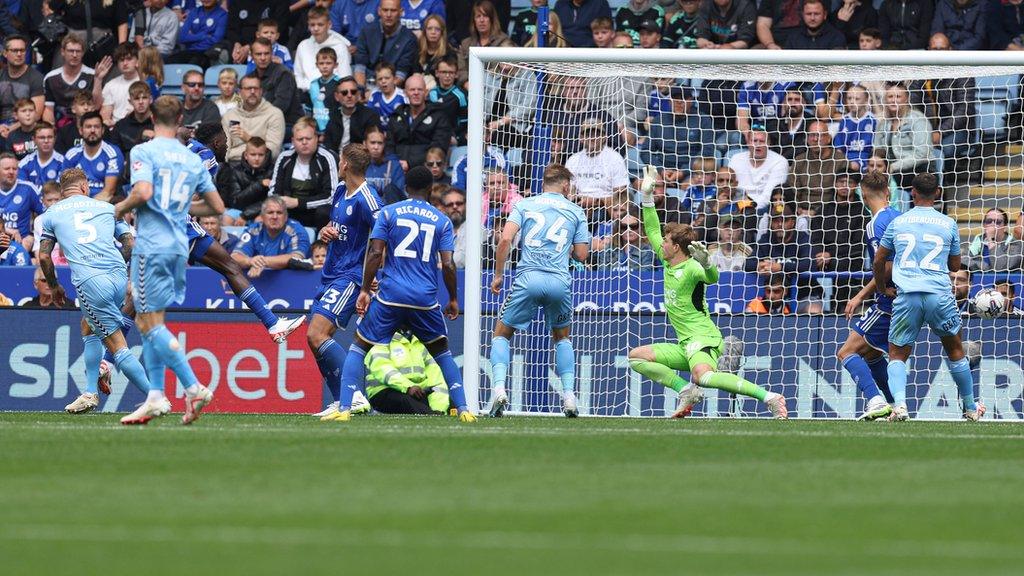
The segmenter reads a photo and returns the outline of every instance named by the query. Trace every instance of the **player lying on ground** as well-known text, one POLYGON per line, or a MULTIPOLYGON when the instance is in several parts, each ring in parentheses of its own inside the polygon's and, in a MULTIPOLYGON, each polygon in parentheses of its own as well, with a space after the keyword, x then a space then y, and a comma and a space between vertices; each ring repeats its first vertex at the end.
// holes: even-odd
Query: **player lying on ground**
POLYGON ((948 368, 957 386, 965 419, 977 421, 984 415, 986 407, 975 400, 973 376, 961 342, 962 319, 953 294, 950 273, 960 270, 961 258, 960 236, 957 224, 953 219, 935 210, 934 206, 941 192, 936 175, 922 172, 913 178, 911 192, 914 208, 893 220, 886 230, 873 261, 873 269, 877 292, 895 297, 889 334, 889 385, 895 404, 890 421, 906 421, 909 416, 906 401, 906 392, 908 368, 906 362, 923 326, 927 323, 939 337, 948 358, 948 368), (885 262, 892 258, 891 274, 885 262))
POLYGON ((653 195, 658 169, 647 165, 641 187, 643 196, 642 209, 644 229, 652 248, 664 266, 664 300, 668 316, 679 340, 678 344, 661 343, 631 349, 628 354, 631 369, 678 392, 678 403, 674 418, 686 417, 703 398, 702 387, 717 388, 731 393, 749 396, 763 401, 775 418, 786 419, 788 415, 785 398, 732 374, 716 371, 718 359, 722 353, 723 339, 720 331, 711 319, 705 299, 705 285, 717 282, 719 275, 717 268, 709 262, 709 253, 702 243, 695 241, 696 235, 689 225, 671 225, 663 238, 653 195), (688 383, 676 372, 689 372, 694 383, 688 383))
MULTIPOLYGON (((98 369, 104 345, 112 355, 115 366, 135 385, 143 389, 149 389, 150 384, 144 368, 129 350, 122 334, 120 305, 124 301, 128 282, 126 260, 130 258, 133 244, 130 228, 123 221, 115 220, 114 207, 107 202, 91 199, 87 175, 80 168, 72 168, 62 173, 60 180, 63 200, 55 204, 43 215, 43 235, 40 243, 39 264, 47 283, 52 288, 55 304, 64 306, 67 294, 57 280, 51 254, 56 244, 60 244, 70 267, 83 316, 82 332, 86 362, 86 382, 95 384, 98 376, 98 369), (121 244, 120 252, 114 242, 115 235, 121 244)), ((87 390, 65 408, 70 413, 86 412, 98 408, 99 398, 95 390, 87 390)))
MULTIPOLYGON (((892 399, 888 386, 887 362, 884 355, 888 347, 888 335, 893 301, 886 293, 879 293, 875 298, 875 303, 857 320, 851 325, 847 339, 837 353, 837 358, 853 378, 866 401, 865 411, 858 420, 875 420, 889 415, 892 411, 890 404, 892 399)), ((880 172, 873 171, 866 174, 860 184, 864 203, 873 215, 866 229, 867 252, 872 260, 888 226, 901 212, 889 206, 888 176, 880 172)), ((857 308, 867 299, 875 295, 875 280, 871 279, 848 303, 845 310, 846 318, 850 319, 857 308)))
POLYGON ((561 380, 563 413, 569 418, 579 415, 574 393, 575 371, 575 355, 569 335, 573 309, 569 263, 570 253, 576 261, 585 262, 589 252, 590 238, 586 216, 582 209, 568 199, 573 174, 561 164, 551 164, 545 168, 543 176, 543 193, 523 200, 514 207, 506 223, 497 249, 495 271, 490 290, 496 295, 500 294, 505 266, 512 242, 520 234, 520 256, 512 289, 504 301, 491 343, 491 360, 493 389, 490 416, 501 417, 509 402, 505 387, 510 359, 510 341, 516 330, 526 330, 535 316, 538 306, 544 309, 546 325, 551 332, 555 350, 556 372, 561 380))
POLYGON ((437 299, 437 270, 440 266, 449 298, 444 314, 451 320, 458 319, 457 280, 453 259, 454 237, 453 226, 447 216, 430 205, 427 200, 434 180, 430 172, 424 165, 409 170, 406 176, 408 200, 382 207, 371 233, 356 310, 362 317, 343 367, 337 422, 351 419, 350 407, 354 392, 365 386, 365 354, 374 345, 386 345, 399 328, 406 328, 422 342, 440 367, 460 421, 471 422, 477 419, 468 409, 461 373, 449 349, 446 326, 437 299), (380 290, 371 303, 370 286, 380 269, 380 290), (388 255, 384 261, 385 248, 388 255))

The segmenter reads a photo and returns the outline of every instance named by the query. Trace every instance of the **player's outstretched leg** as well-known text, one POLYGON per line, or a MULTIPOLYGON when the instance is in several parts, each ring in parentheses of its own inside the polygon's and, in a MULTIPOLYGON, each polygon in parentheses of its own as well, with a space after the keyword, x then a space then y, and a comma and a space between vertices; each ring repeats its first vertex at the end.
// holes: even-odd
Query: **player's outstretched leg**
MULTIPOLYGON (((501 417, 509 404, 509 400, 506 389, 506 382, 510 361, 510 349, 509 336, 497 335, 497 331, 491 342, 491 357, 492 387, 491 406, 489 410, 489 416, 494 418, 501 417)), ((513 332, 510 328, 504 327, 506 331, 513 332)), ((499 320, 499 328, 503 326, 499 320)))
POLYGON ((949 336, 945 336, 941 338, 942 343, 947 355, 947 366, 957 386, 963 409, 963 418, 972 421, 978 421, 983 417, 986 411, 984 404, 974 398, 974 383, 968 358, 964 354, 962 341, 959 334, 949 336))
POLYGON ((689 367, 680 353, 678 360, 682 363, 673 362, 673 358, 662 358, 659 362, 654 347, 667 345, 655 345, 636 348, 629 352, 629 362, 632 369, 649 379, 673 390, 678 393, 677 408, 672 418, 684 418, 690 414, 694 406, 700 403, 703 399, 703 393, 699 386, 693 385, 679 376, 677 370, 688 371, 689 367))
POLYGON ((345 359, 345 354, 340 345, 333 338, 336 328, 333 322, 324 316, 314 312, 311 317, 307 331, 307 344, 313 354, 320 372, 331 396, 331 403, 327 409, 315 415, 322 418, 337 412, 342 373, 345 359))
MULTIPOLYGON (((857 419, 862 420, 875 420, 889 415, 892 411, 891 407, 882 396, 876 383, 871 368, 863 355, 876 354, 881 357, 881 354, 871 348, 860 334, 851 330, 846 341, 837 353, 837 357, 842 365, 853 378, 866 401, 866 408, 864 413, 857 419)), ((874 356, 868 356, 875 360, 874 356)))
POLYGON ((566 417, 573 418, 578 416, 578 410, 576 398, 574 393, 575 371, 575 354, 571 340, 566 336, 555 341, 555 353, 556 371, 562 384, 562 393, 563 413, 566 417))

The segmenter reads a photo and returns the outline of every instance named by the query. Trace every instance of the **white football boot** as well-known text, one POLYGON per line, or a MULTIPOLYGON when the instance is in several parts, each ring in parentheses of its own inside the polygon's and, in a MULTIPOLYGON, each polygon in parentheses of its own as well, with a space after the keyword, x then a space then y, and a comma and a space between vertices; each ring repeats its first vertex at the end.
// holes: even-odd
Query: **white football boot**
POLYGON ((703 389, 695 384, 691 383, 678 392, 677 407, 671 418, 679 419, 687 417, 692 411, 693 407, 701 402, 704 398, 703 389))
POLYGON ((206 386, 198 385, 199 389, 195 396, 185 398, 185 412, 182 418, 182 425, 189 425, 199 418, 201 410, 212 402, 214 397, 212 392, 206 386))
POLYGON ((77 399, 65 407, 65 411, 72 414, 82 414, 93 410, 98 407, 99 402, 99 398, 97 394, 86 393, 82 393, 77 399))
POLYGON ((285 341, 290 334, 305 322, 305 316, 300 316, 291 320, 284 318, 280 318, 275 325, 268 330, 269 334, 276 343, 281 343, 285 341))
POLYGON ((877 395, 868 400, 864 413, 857 419, 860 421, 872 421, 889 416, 893 412, 892 408, 881 395, 877 395))
POLYGON ((166 415, 171 412, 171 406, 169 400, 165 397, 158 400, 147 400, 142 404, 133 412, 120 420, 121 424, 126 425, 145 425, 152 419, 166 415))

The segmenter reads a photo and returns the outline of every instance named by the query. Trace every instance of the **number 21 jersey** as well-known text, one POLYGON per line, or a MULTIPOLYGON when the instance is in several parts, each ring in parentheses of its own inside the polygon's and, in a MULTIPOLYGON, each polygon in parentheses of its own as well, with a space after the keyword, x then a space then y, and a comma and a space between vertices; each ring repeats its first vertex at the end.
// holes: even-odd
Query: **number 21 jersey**
POLYGON ((423 200, 411 199, 383 207, 370 236, 371 240, 383 240, 386 244, 386 252, 378 298, 384 304, 422 309, 431 309, 437 307, 439 255, 443 251, 454 252, 454 236, 452 224, 448 217, 423 200))

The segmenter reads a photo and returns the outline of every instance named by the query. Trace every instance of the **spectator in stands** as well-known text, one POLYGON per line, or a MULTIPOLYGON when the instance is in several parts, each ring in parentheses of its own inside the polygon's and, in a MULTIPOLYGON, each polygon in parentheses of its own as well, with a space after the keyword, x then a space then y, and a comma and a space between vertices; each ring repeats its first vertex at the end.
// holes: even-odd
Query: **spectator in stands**
POLYGON ((1024 0, 1005 0, 998 2, 990 2, 986 27, 989 43, 989 48, 995 50, 1024 50, 1024 8, 1024 0))
POLYGON ((677 9, 666 14, 665 18, 663 40, 667 47, 678 48, 697 48, 697 26, 701 4, 699 0, 677 0, 674 4, 677 9))
POLYGON ((801 0, 761 0, 757 14, 756 30, 757 38, 763 47, 769 49, 780 49, 786 45, 789 35, 796 32, 802 22, 801 0))
POLYGON ((230 68, 222 68, 218 75, 217 86, 220 91, 220 95, 211 99, 217 107, 219 113, 222 116, 228 111, 237 107, 242 102, 237 92, 238 78, 237 70, 230 68))
POLYGON ((454 233, 455 247, 453 258, 457 268, 461 269, 465 267, 466 251, 466 233, 464 225, 466 218, 466 198, 465 193, 460 190, 450 188, 445 194, 442 199, 444 211, 451 221, 453 225, 454 233))
POLYGON ((376 69, 381 62, 389 62, 395 66, 398 82, 401 86, 412 72, 418 51, 418 44, 416 36, 401 24, 402 11, 401 0, 380 0, 378 11, 379 24, 363 26, 356 44, 356 50, 353 60, 353 75, 362 90, 367 84, 367 71, 376 69))
POLYGON ((444 0, 403 0, 402 7, 403 11, 401 22, 403 26, 414 33, 418 38, 422 37, 424 27, 426 18, 430 16, 436 16, 444 19, 446 15, 446 9, 444 0))
POLYGON ((131 149, 138 144, 152 139, 154 135, 154 125, 150 108, 152 103, 151 93, 147 84, 138 80, 131 85, 129 91, 131 112, 115 124, 109 141, 119 149, 126 158, 131 149))
POLYGON ((713 156, 715 136, 710 118, 700 113, 697 107, 695 93, 690 89, 674 85, 669 92, 672 105, 671 112, 658 115, 650 126, 649 137, 650 163, 676 172, 687 172, 693 159, 698 157, 713 156))
POLYGON ((253 74, 243 77, 240 84, 242 101, 241 106, 227 112, 222 119, 222 126, 229 139, 228 151, 226 156, 229 161, 241 159, 246 143, 252 136, 258 136, 264 139, 272 157, 276 157, 280 153, 285 132, 285 120, 281 111, 264 99, 260 79, 253 74))
MULTIPOLYGON (((779 203, 770 207, 770 228, 759 236, 753 253, 747 260, 745 267, 747 272, 755 272, 764 279, 778 273, 794 274, 812 271, 814 267, 811 239, 808 233, 797 229, 797 219, 794 211, 789 205, 779 203)), ((798 282, 798 313, 821 313, 822 307, 820 296, 812 295, 809 278, 798 282)))
POLYGON ((164 74, 162 58, 158 52, 152 47, 144 47, 139 50, 139 69, 140 77, 151 87, 151 95, 154 99, 159 97, 164 80, 164 74))
MULTIPOLYGON (((453 44, 457 46, 469 35, 472 27, 473 14, 471 7, 473 0, 445 0, 447 25, 453 44)), ((492 0, 497 13, 501 29, 508 30, 511 19, 511 0, 492 0)), ((517 2, 517 6, 526 4, 524 2, 517 2)))
MULTIPOLYGON (((0 266, 27 266, 32 264, 31 256, 24 246, 12 235, 10 229, 0 228, 0 266)), ((39 295, 43 295, 42 290, 39 295)), ((31 301, 28 305, 32 305, 31 301)))
POLYGON ((1018 310, 1015 304, 1016 289, 1014 284, 1006 279, 995 283, 994 287, 1004 298, 1004 309, 1003 316, 1014 317, 1019 317, 1024 315, 1024 311, 1018 310))
POLYGON ((232 253, 239 243, 239 238, 222 229, 220 218, 215 215, 199 217, 199 222, 203 229, 213 238, 222 245, 228 254, 232 253))
POLYGON ((80 122, 84 114, 96 110, 92 94, 84 90, 80 90, 73 97, 71 109, 73 120, 58 129, 56 139, 56 150, 65 155, 73 147, 81 144, 80 122))
POLYGON ((878 14, 871 0, 843 0, 841 5, 832 13, 831 22, 845 37, 847 48, 856 50, 859 46, 861 31, 867 28, 876 28, 878 23, 878 14))
POLYGON ((475 0, 472 10, 473 18, 469 36, 461 42, 458 53, 459 59, 459 85, 468 91, 468 64, 469 48, 474 47, 506 47, 515 45, 509 37, 502 31, 496 10, 493 3, 489 0, 475 0))
POLYGON ((36 114, 36 108, 34 103, 27 98, 19 101, 16 105, 15 124, 0 128, 0 136, 5 136, 0 141, 0 151, 13 153, 20 160, 35 150, 33 139, 33 134, 35 127, 39 120, 36 114))
POLYGON ((530 0, 530 7, 520 11, 513 16, 510 31, 510 38, 517 46, 524 46, 536 33, 538 8, 550 5, 548 0, 530 0))
POLYGON ((458 71, 458 60, 456 54, 449 54, 436 64, 435 71, 437 82, 436 86, 429 91, 428 98, 431 104, 447 112, 449 120, 449 124, 453 127, 456 146, 466 146, 467 139, 468 97, 456 83, 458 71))
POLYGON ((595 263, 595 267, 615 271, 648 270, 655 268, 657 257, 647 240, 643 235, 642 225, 640 219, 632 213, 627 212, 616 223, 611 245, 606 248, 591 254, 591 260, 595 263))
POLYGON ((350 143, 363 143, 370 128, 379 128, 381 120, 375 111, 359 101, 360 94, 356 80, 350 76, 340 80, 334 92, 334 97, 339 105, 330 110, 330 118, 324 137, 324 145, 331 151, 338 152, 350 143))
POLYGON ((372 91, 366 103, 380 116, 382 128, 386 128, 390 116, 401 106, 407 103, 404 91, 397 86, 395 68, 390 62, 380 62, 375 69, 376 89, 372 91))
MULTIPOLYGON (((786 93, 791 90, 803 90, 804 86, 791 82, 760 82, 748 81, 741 85, 736 95, 736 129, 746 137, 752 122, 764 124, 769 120, 776 118, 780 115, 780 109, 786 97, 786 93)), ((827 106, 824 88, 821 84, 810 85, 815 106, 823 108, 827 106)))
POLYGON ((695 31, 697 48, 724 49, 739 49, 748 48, 756 43, 756 26, 757 14, 755 4, 750 0, 715 0, 701 4, 695 31))
POLYGON ((245 144, 241 160, 229 162, 232 169, 231 178, 226 187, 220 190, 228 209, 225 214, 241 224, 258 216, 263 202, 268 197, 273 165, 266 142, 260 136, 253 136, 245 144))
POLYGON ((185 73, 183 77, 182 88, 184 94, 183 105, 183 125, 195 128, 201 123, 221 123, 221 115, 217 105, 205 97, 205 87, 204 74, 198 71, 192 70, 185 73))
POLYGON ((618 32, 613 36, 612 43, 612 47, 616 48, 625 49, 633 48, 632 37, 628 33, 622 32, 618 32))
POLYGON ((428 148, 437 147, 447 151, 451 143, 452 131, 447 115, 443 110, 427 106, 425 84, 422 75, 414 74, 407 79, 405 88, 408 104, 401 106, 389 120, 387 138, 387 149, 399 157, 404 170, 423 164, 428 148))
POLYGON ((586 210, 592 211, 604 207, 607 203, 618 191, 629 186, 629 178, 623 158, 607 145, 604 121, 598 117, 590 117, 581 122, 579 135, 583 145, 583 149, 569 157, 564 165, 574 174, 574 184, 579 197, 576 202, 586 210))
POLYGON ((928 171, 932 152, 932 133, 930 124, 924 114, 911 108, 908 88, 898 83, 889 87, 886 92, 886 117, 879 123, 873 144, 876 149, 884 152, 894 178, 901 188, 908 189, 914 176, 918 173, 928 171))
POLYGON ((953 49, 960 50, 979 50, 987 47, 986 26, 988 4, 979 0, 937 0, 931 25, 931 34, 944 33, 948 39, 953 49))
POLYGON ((45 212, 45 208, 34 185, 19 179, 18 174, 19 163, 16 157, 9 153, 0 153, 0 196, 4 198, 4 203, 0 210, 0 216, 3 228, 11 235, 15 243, 20 243, 23 248, 30 250, 34 242, 32 223, 33 214, 36 218, 45 212))
POLYGON ((593 38, 590 25, 593 20, 600 17, 611 18, 612 14, 609 4, 607 0, 560 0, 555 4, 554 12, 558 14, 567 42, 574 47, 594 47, 593 38))
MULTIPOLYGON (((592 40, 595 47, 602 48, 609 48, 613 47, 613 40, 616 34, 611 19, 606 17, 598 17, 593 20, 590 25, 592 40)), ((536 1, 542 1, 546 3, 546 0, 533 0, 536 1)))
POLYGON ((486 129, 489 133, 489 141, 503 150, 525 148, 530 134, 531 126, 537 116, 537 75, 531 70, 509 64, 498 64, 497 73, 488 76, 483 87, 486 116, 486 129))
POLYGON ((341 78, 335 74, 337 54, 334 48, 324 46, 316 55, 316 64, 319 76, 311 81, 306 97, 305 105, 317 123, 318 134, 324 134, 328 127, 332 109, 338 108, 339 104, 334 94, 341 78))
MULTIPOLYGON (((62 199, 61 190, 59 183, 52 179, 44 182, 40 189, 40 196, 43 207, 48 209, 62 199)), ((33 264, 38 263, 39 248, 42 237, 43 227, 43 218, 37 217, 33 219, 33 235, 34 241, 30 251, 33 259, 33 264)), ((67 265, 67 259, 60 248, 59 244, 55 244, 54 251, 50 254, 54 264, 60 266, 67 265)))
MULTIPOLYGON (((681 201, 677 196, 667 194, 667 184, 664 175, 665 171, 659 169, 656 177, 653 198, 655 207, 658 211, 660 221, 666 224, 671 223, 689 223, 693 221, 691 215, 693 211, 699 212, 699 202, 692 202, 690 195, 681 201)), ((608 203, 610 205, 620 201, 620 193, 626 192, 625 200, 628 200, 628 190, 624 191, 620 189, 617 193, 608 203)), ((642 179, 638 177, 634 183, 634 189, 639 189, 642 179)), ((625 206, 628 208, 628 201, 625 206)))
POLYGON ((638 26, 640 40, 637 47, 643 49, 655 49, 662 48, 662 30, 658 20, 643 20, 638 26))
POLYGON ((292 134, 293 148, 283 151, 276 162, 270 185, 270 195, 282 197, 285 205, 289 210, 292 218, 309 227, 320 228, 330 220, 331 198, 338 183, 338 169, 334 154, 318 145, 315 120, 304 116, 295 124, 292 134))
MULTIPOLYGON (((812 241, 817 270, 831 272, 858 272, 866 269, 863 258, 865 229, 870 219, 855 191, 861 179, 861 172, 853 170, 836 174, 834 193, 828 196, 811 223, 812 241)), ((833 278, 837 291, 833 298, 837 303, 834 309, 843 310, 847 301, 864 285, 860 277, 852 281, 847 275, 833 278)))
POLYGON ((880 8, 879 21, 879 28, 883 38, 885 48, 899 50, 922 49, 926 47, 933 21, 934 7, 934 0, 886 0, 880 8))
POLYGON ((287 268, 291 259, 295 258, 302 259, 307 257, 310 243, 309 235, 300 223, 288 217, 288 211, 282 197, 270 196, 263 202, 260 214, 262 221, 248 227, 230 256, 253 278, 260 276, 264 270, 278 270, 287 268))
POLYGON ((428 150, 426 155, 426 159, 424 164, 430 171, 433 178, 434 184, 444 184, 450 186, 451 180, 446 172, 447 164, 447 154, 445 150, 435 147, 428 150))
POLYGON ((129 87, 140 78, 138 71, 138 45, 128 42, 119 45, 115 48, 112 58, 119 71, 120 75, 108 81, 102 89, 103 104, 100 110, 106 124, 112 126, 131 112, 132 108, 130 101, 129 87))
MULTIPOLYGON (((686 180, 676 184, 681 191, 682 202, 680 206, 683 213, 682 222, 690 224, 699 230, 704 219, 706 203, 714 200, 717 196, 717 190, 715 185, 716 163, 712 155, 707 157, 697 157, 693 159, 690 167, 689 176, 686 180)), ((675 176, 680 177, 682 173, 677 172, 675 176)), ((636 184, 635 189, 641 188, 636 184)))
POLYGON ((281 111, 287 124, 293 124, 301 115, 300 97, 295 82, 295 75, 285 66, 272 61, 272 43, 264 38, 257 38, 253 43, 250 49, 255 66, 253 73, 261 82, 263 95, 266 100, 281 111))
POLYGON ((805 114, 806 104, 804 95, 802 91, 794 87, 786 91, 783 103, 779 106, 778 117, 766 119, 765 125, 773 143, 775 143, 774 150, 790 161, 806 151, 806 129, 805 114))
POLYGON ((649 33, 658 32, 660 42, 661 30, 665 20, 665 12, 663 7, 653 0, 627 0, 627 2, 616 11, 614 19, 616 30, 630 34, 634 44, 643 47, 641 40, 641 28, 647 28, 649 33))
POLYGON ((972 271, 1019 272, 1024 261, 1024 242, 1014 236, 1009 229, 1009 216, 1003 209, 993 208, 986 212, 983 222, 983 230, 963 247, 964 265, 972 271))
POLYGON ((877 28, 866 28, 860 31, 858 39, 858 48, 861 50, 880 50, 883 46, 883 39, 881 31, 877 28))
POLYGON ((200 6, 192 9, 185 16, 179 32, 178 39, 181 48, 167 59, 167 63, 194 64, 204 68, 208 67, 216 53, 214 49, 223 39, 227 30, 228 12, 222 8, 218 0, 200 0, 200 6))
POLYGON ((552 127, 552 154, 558 158, 565 158, 580 151, 583 147, 580 129, 584 121, 598 118, 603 125, 607 144, 616 149, 620 143, 618 126, 611 115, 595 106, 587 90, 587 79, 579 77, 566 77, 562 81, 559 97, 555 99, 554 105, 542 112, 543 124, 552 127))
POLYGON ((772 191, 787 180, 789 173, 789 164, 783 156, 769 150, 770 142, 769 135, 763 125, 755 124, 750 130, 746 150, 733 155, 728 162, 728 166, 735 172, 741 192, 756 203, 759 209, 766 208, 770 201, 772 191))
POLYGON ((310 37, 302 41, 297 47, 294 60, 295 80, 298 90, 309 91, 311 82, 323 76, 322 72, 318 69, 318 53, 324 48, 332 48, 336 56, 333 74, 341 77, 350 76, 352 72, 350 58, 348 50, 349 43, 347 39, 337 32, 331 30, 328 10, 314 6, 308 11, 307 18, 310 37))
POLYGON ((106 58, 98 64, 96 70, 83 66, 82 61, 85 51, 84 42, 75 34, 69 34, 61 41, 61 53, 64 65, 49 72, 44 78, 45 111, 42 119, 60 126, 67 122, 73 97, 78 90, 86 90, 91 92, 94 103, 98 106, 102 105, 102 82, 93 82, 97 75, 102 80, 111 67, 111 60, 106 58))
MULTIPOLYGON (((119 2, 110 0, 102 1, 94 0, 90 2, 88 9, 82 1, 57 0, 48 0, 47 4, 54 14, 60 17, 61 21, 67 25, 68 31, 83 39, 87 38, 90 32, 93 43, 105 34, 111 34, 118 44, 129 40, 127 21, 128 17, 127 2, 119 2), (91 21, 92 31, 86 31, 87 21, 91 21), (87 18, 86 12, 91 12, 87 18)), ((36 2, 25 2, 25 4, 36 4, 36 2)))
MULTIPOLYGON (((554 48, 563 48, 570 47, 565 39, 559 18, 556 13, 550 12, 548 18, 548 31, 543 46, 554 48)), ((527 42, 524 47, 539 47, 538 35, 534 34, 527 42)))
POLYGON ((787 315, 792 313, 788 303, 791 282, 787 278, 785 274, 775 273, 765 277, 763 290, 762 294, 748 303, 746 310, 749 313, 765 315, 787 315))
POLYGON ((449 44, 446 25, 443 17, 433 14, 424 19, 423 32, 418 39, 419 48, 417 58, 414 64, 414 72, 423 74, 428 84, 428 88, 432 88, 437 85, 438 81, 436 69, 439 64, 450 56, 454 62, 453 66, 457 68, 457 49, 449 44))
POLYGON ((802 23, 799 27, 788 34, 784 45, 785 49, 841 49, 846 47, 846 40, 841 32, 828 22, 828 10, 823 0, 804 0, 802 10, 802 23))
POLYGON ((717 242, 709 246, 710 261, 721 272, 742 272, 745 268, 745 263, 751 252, 751 248, 743 241, 744 235, 743 219, 740 215, 725 214, 718 217, 717 236, 717 242))
POLYGON ((612 198, 607 208, 601 212, 601 220, 592 223, 593 233, 591 243, 591 251, 596 252, 613 246, 615 240, 616 228, 618 221, 627 214, 631 204, 629 191, 623 190, 612 198))
POLYGON ((366 179, 377 191, 386 204, 390 204, 407 199, 405 191, 404 169, 398 156, 392 152, 386 152, 385 135, 378 125, 367 126, 364 142, 371 156, 371 160, 366 172, 366 179))
POLYGON ((37 123, 33 131, 33 139, 35 150, 19 162, 19 178, 29 182, 38 188, 42 188, 43 183, 56 180, 62 171, 64 159, 63 155, 55 151, 55 131, 51 124, 42 121, 37 123))
MULTIPOLYGON (((52 289, 48 284, 41 268, 36 267, 33 277, 33 285, 37 292, 37 296, 22 304, 21 307, 26 308, 57 308, 70 309, 75 308, 75 302, 71 299, 66 299, 64 306, 59 306, 54 302, 52 289)), ((24 256, 15 256, 15 262, 19 261, 24 256)), ((0 262, 10 259, 10 253, 7 258, 0 258, 0 262)), ((3 250, 3 243, 0 239, 0 250, 3 250)), ((10 265, 21 265, 23 264, 11 263, 10 265)))
POLYGON ((105 127, 99 112, 87 112, 81 119, 82 144, 69 150, 65 158, 64 169, 75 167, 82 168, 88 178, 91 196, 102 201, 110 201, 118 192, 117 184, 124 163, 123 156, 118 148, 104 141, 105 127))
POLYGON ((797 200, 802 208, 811 210, 818 214, 826 195, 835 187, 836 174, 848 172, 848 162, 843 152, 833 147, 828 122, 814 121, 808 127, 806 139, 807 143, 807 151, 796 157, 786 184, 795 189, 797 200))
POLYGON ((231 60, 236 64, 244 64, 248 61, 250 45, 257 34, 260 24, 267 21, 275 23, 288 21, 289 3, 276 0, 231 0, 227 29, 225 35, 225 42, 231 51, 231 60))
POLYGON ((355 54, 356 45, 362 29, 367 26, 377 26, 378 16, 379 0, 335 0, 330 9, 331 25, 333 30, 343 35, 349 42, 349 48, 351 56, 355 54))
MULTIPOLYGON (((977 114, 975 84, 974 78, 967 76, 960 77, 910 82, 912 103, 923 108, 933 127, 932 138, 932 145, 941 149, 944 158, 949 159, 966 157, 970 151, 974 134, 977 114)), ((951 49, 950 40, 942 33, 937 33, 930 36, 928 50, 945 51, 951 49)), ((957 172, 950 163, 946 165, 946 171, 956 176, 957 172)))
POLYGON ((138 46, 154 46, 162 56, 166 57, 171 55, 176 46, 180 24, 179 16, 167 7, 168 0, 149 0, 149 4, 145 34, 138 46))
POLYGON ((871 111, 868 92, 866 88, 860 85, 850 84, 845 91, 843 98, 843 107, 845 112, 840 121, 833 143, 836 149, 844 154, 848 160, 850 169, 863 172, 866 168, 867 160, 872 155, 874 134, 877 128, 878 120, 871 111))
MULTIPOLYGON (((278 21, 270 19, 265 19, 260 21, 257 28, 256 39, 262 38, 270 42, 272 52, 271 61, 277 64, 281 64, 290 70, 294 70, 294 61, 291 53, 288 47, 278 42, 281 36, 281 33, 278 21)), ((253 72, 256 66, 250 50, 250 52, 247 62, 247 73, 253 72)))
POLYGON ((312 262, 314 270, 321 270, 326 262, 327 247, 327 243, 321 240, 317 240, 312 243, 310 251, 310 258, 312 262))
MULTIPOLYGON (((485 229, 494 232, 500 231, 503 227, 504 222, 516 204, 523 198, 509 181, 508 177, 503 171, 495 169, 485 169, 483 175, 484 191, 481 197, 481 219, 485 229)), ((493 256, 485 258, 485 261, 493 261, 493 256)), ((498 234, 493 234, 495 246, 498 234)))
POLYGON ((35 106, 37 117, 43 117, 45 98, 44 94, 43 75, 34 67, 28 65, 27 54, 29 47, 29 42, 26 37, 19 35, 8 35, 4 41, 4 58, 7 64, 0 72, 0 122, 8 123, 14 120, 15 105, 19 100, 27 98, 31 100, 35 106))
POLYGON ((973 307, 969 299, 971 286, 971 272, 965 267, 961 267, 959 271, 950 273, 953 286, 953 292, 958 308, 962 314, 968 314, 973 313, 973 307))

